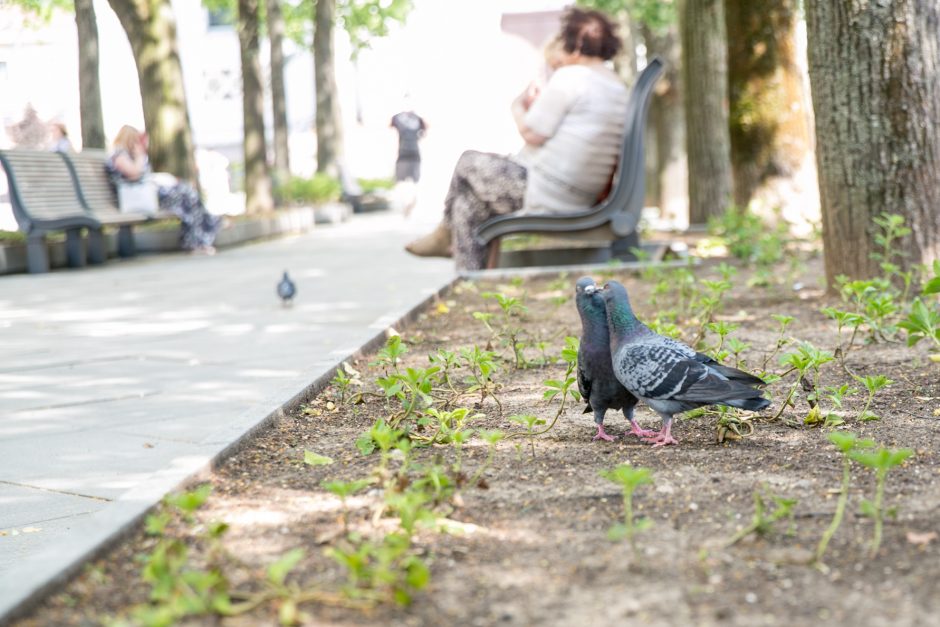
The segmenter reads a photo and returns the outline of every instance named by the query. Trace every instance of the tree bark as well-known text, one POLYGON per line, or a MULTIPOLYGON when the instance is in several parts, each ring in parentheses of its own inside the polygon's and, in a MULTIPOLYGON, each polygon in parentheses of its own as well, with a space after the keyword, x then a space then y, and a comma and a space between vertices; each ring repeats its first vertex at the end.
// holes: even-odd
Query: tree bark
POLYGON ((902 215, 913 232, 897 245, 907 256, 892 260, 907 268, 914 264, 929 263, 940 256, 940 55, 937 31, 940 21, 940 5, 934 0, 901 0, 878 3, 855 0, 807 0, 806 5, 809 63, 816 130, 816 154, 820 187, 826 276, 831 290, 839 274, 862 280, 883 274, 871 254, 878 250, 874 240, 877 230, 871 219, 883 213, 902 215))
POLYGON ((271 179, 267 161, 264 120, 264 92, 260 66, 259 21, 258 17, 259 0, 237 0, 238 18, 237 30, 240 47, 242 82, 243 120, 243 147, 245 178, 246 213, 254 213, 274 210, 271 179))
POLYGON ((746 207, 761 184, 771 176, 790 176, 797 170, 810 149, 808 122, 804 106, 802 82, 796 58, 796 31, 798 0, 766 0, 760 3, 749 0, 725 0, 725 20, 728 37, 728 86, 731 158, 736 206, 746 207))
POLYGON ((96 16, 92 0, 74 0, 78 47, 80 101, 82 148, 106 148, 99 75, 99 45, 96 16))
POLYGON ((336 87, 333 36, 333 27, 335 20, 336 0, 317 0, 315 9, 314 50, 314 61, 316 100, 317 171, 338 176, 342 139, 342 133, 336 87))
POLYGON ((705 224, 709 217, 721 215, 729 205, 732 187, 726 92, 727 78, 725 25, 721 0, 683 0, 680 4, 680 29, 681 35, 685 113, 687 133, 686 140, 688 158, 689 216, 690 224, 705 224))
POLYGON ((678 26, 673 24, 658 32, 644 26, 642 30, 648 58, 661 57, 665 63, 665 73, 656 86, 649 114, 649 127, 651 138, 652 158, 647 160, 647 197, 649 203, 660 208, 662 215, 674 218, 688 214, 685 140, 685 123, 680 76, 680 52, 678 26))
POLYGON ((176 36, 175 18, 169 0, 108 0, 117 15, 129 39, 137 68, 146 129, 150 139, 149 157, 154 170, 169 172, 182 179, 197 183, 192 137, 176 36))
POLYGON ((270 42, 271 93, 273 117, 274 169, 275 181, 279 184, 285 183, 290 175, 289 142, 289 132, 286 103, 286 93, 284 79, 284 68, 285 62, 283 50, 283 42, 285 30, 285 24, 281 8, 281 0, 266 0, 266 11, 268 30, 270 42))

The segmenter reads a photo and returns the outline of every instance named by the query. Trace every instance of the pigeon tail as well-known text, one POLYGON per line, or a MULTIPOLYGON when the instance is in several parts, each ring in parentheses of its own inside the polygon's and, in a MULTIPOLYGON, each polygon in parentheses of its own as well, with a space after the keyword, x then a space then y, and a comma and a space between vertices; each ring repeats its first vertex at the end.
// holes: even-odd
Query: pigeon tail
POLYGON ((766 408, 771 404, 770 400, 763 397, 759 397, 757 398, 750 398, 725 401, 723 404, 734 407, 751 411, 760 411, 766 408))

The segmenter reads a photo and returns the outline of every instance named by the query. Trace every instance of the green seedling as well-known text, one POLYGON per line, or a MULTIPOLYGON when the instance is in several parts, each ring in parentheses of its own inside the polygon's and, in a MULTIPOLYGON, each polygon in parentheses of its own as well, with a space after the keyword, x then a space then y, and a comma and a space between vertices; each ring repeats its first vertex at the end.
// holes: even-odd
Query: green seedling
POLYGON ((449 500, 455 492, 456 487, 455 483, 444 467, 438 463, 434 463, 423 467, 421 473, 414 482, 416 488, 424 491, 434 503, 443 503, 449 500))
POLYGON ((768 511, 763 492, 764 488, 757 488, 754 493, 755 511, 751 523, 739 531, 727 541, 726 546, 732 546, 750 534, 764 535, 772 529, 775 523, 782 519, 788 518, 792 521, 794 505, 798 502, 794 499, 787 499, 768 493, 775 506, 773 511, 768 511))
POLYGON ((458 353, 454 351, 450 351, 443 349, 439 349, 437 353, 429 356, 429 361, 432 366, 437 368, 442 382, 446 387, 450 397, 448 402, 452 402, 460 394, 454 385, 451 376, 460 366, 458 353))
POLYGON ((518 325, 518 320, 524 316, 528 310, 524 303, 523 299, 492 292, 484 292, 480 295, 485 299, 494 299, 498 303, 501 312, 500 323, 498 327, 493 326, 492 321, 494 317, 474 314, 475 318, 480 319, 495 338, 508 345, 513 351, 515 367, 518 369, 526 366, 526 361, 524 355, 524 345, 521 340, 522 327, 518 325))
POLYGON ((496 354, 490 351, 481 350, 476 344, 471 348, 464 348, 460 350, 460 357, 469 374, 467 381, 469 385, 465 392, 470 393, 479 392, 481 404, 489 396, 493 398, 502 413, 501 403, 495 393, 497 385, 492 376, 497 369, 494 361, 496 354))
POLYGON ((933 277, 926 282, 920 295, 925 296, 940 294, 940 260, 934 260, 932 265, 933 277))
POLYGON ((344 404, 348 390, 351 384, 361 387, 363 383, 360 377, 360 373, 346 362, 343 362, 336 372, 331 382, 332 386, 336 388, 339 392, 339 398, 338 400, 340 405, 344 404))
POLYGON ((633 495, 638 487, 653 483, 651 470, 647 468, 636 468, 628 464, 621 464, 610 470, 603 470, 599 472, 600 476, 620 486, 622 490, 624 514, 624 522, 615 525, 608 530, 608 539, 616 541, 626 538, 630 544, 636 554, 635 535, 652 527, 652 521, 646 517, 638 521, 634 520, 633 507, 633 495))
POLYGON ((742 369, 747 365, 741 357, 742 353, 750 348, 751 345, 733 337, 725 339, 724 344, 735 360, 735 367, 742 369))
POLYGON ((194 512, 205 503, 212 491, 212 485, 207 483, 200 486, 196 489, 175 494, 169 495, 164 499, 167 505, 177 508, 187 522, 192 522, 194 512))
POLYGON ((848 371, 845 361, 845 356, 852 348, 858 333, 859 327, 864 323, 865 319, 862 315, 852 312, 844 311, 831 307, 827 307, 820 310, 824 315, 836 321, 839 341, 839 345, 835 352, 838 357, 843 368, 848 371), (851 328, 852 332, 847 345, 843 345, 842 337, 844 328, 851 328))
POLYGON ((545 425, 547 421, 531 414, 514 415, 507 418, 512 422, 518 423, 526 428, 525 436, 530 443, 531 455, 534 460, 535 456, 534 438, 536 434, 535 429, 538 426, 545 425))
POLYGON ((407 606, 412 602, 414 592, 427 586, 430 579, 430 571, 424 562, 411 552, 411 538, 404 533, 391 533, 385 535, 380 542, 370 542, 356 535, 337 546, 328 548, 326 554, 348 570, 347 585, 343 588, 347 596, 354 599, 364 599, 370 602, 393 600, 400 605, 407 606))
MULTIPOLYGON (((873 519, 875 524, 874 534, 870 546, 870 554, 873 558, 877 553, 882 540, 883 519, 885 514, 884 505, 884 496, 886 477, 891 469, 901 464, 915 453, 910 449, 900 449, 892 451, 884 446, 872 451, 853 450, 848 453, 853 460, 874 471, 876 476, 876 492, 874 501, 863 500, 861 504, 861 510, 863 514, 873 519)), ((894 509, 888 512, 893 515, 894 509)))
POLYGON ((487 443, 487 456, 483 464, 477 470, 471 478, 469 482, 470 485, 478 485, 486 470, 491 466, 495 456, 497 443, 505 438, 505 434, 499 430, 485 430, 481 429, 477 431, 477 435, 487 443))
POLYGON ((936 307, 930 308, 918 297, 913 303, 907 317, 899 322, 898 326, 907 332, 907 345, 912 347, 924 339, 932 340, 935 349, 940 349, 940 310, 936 307))
POLYGON ((484 415, 479 413, 470 415, 470 410, 466 408, 458 408, 448 411, 430 408, 419 422, 421 426, 433 425, 436 429, 434 435, 426 441, 430 444, 449 444, 454 442, 454 435, 463 432, 465 424, 472 420, 484 417, 484 415))
POLYGON ((705 325, 706 329, 718 336, 718 341, 716 345, 709 350, 709 353, 719 361, 723 361, 717 357, 722 352, 727 336, 739 328, 739 325, 723 321, 711 322, 705 325))
POLYGON ((774 419, 779 418, 787 406, 792 405, 792 399, 799 386, 809 387, 807 398, 811 409, 815 408, 820 392, 819 387, 820 367, 834 359, 833 354, 817 348, 808 342, 802 342, 796 351, 784 354, 780 359, 781 365, 790 366, 790 371, 796 370, 798 375, 796 380, 789 390, 785 400, 774 419), (811 376, 811 381, 807 380, 808 376, 811 376))
POLYGON ((874 260, 879 262, 883 270, 890 275, 896 273, 898 266, 892 262, 897 257, 905 257, 909 254, 896 246, 896 242, 910 234, 912 230, 905 225, 905 219, 903 215, 882 213, 872 219, 879 229, 874 235, 874 241, 876 245, 882 247, 880 251, 872 252, 870 256, 874 260))
POLYGON ((815 558, 816 564, 822 564, 822 560, 829 543, 841 524, 847 504, 851 478, 851 452, 875 446, 872 440, 859 440, 855 434, 847 432, 833 432, 828 434, 828 438, 836 447, 843 456, 842 479, 839 495, 833 519, 821 538, 816 551, 815 558))
POLYGON ((856 377, 856 380, 863 384, 868 393, 864 407, 858 417, 860 421, 880 420, 879 416, 869 411, 869 409, 875 394, 883 388, 893 384, 893 381, 882 375, 871 375, 873 376, 856 377))
POLYGON ((384 474, 391 455, 391 451, 395 449, 398 442, 404 436, 404 432, 393 428, 386 423, 384 419, 379 418, 368 431, 359 436, 356 441, 356 446, 362 455, 370 455, 377 447, 380 451, 381 455, 379 470, 380 474, 384 474))
POLYGON ((790 343, 790 339, 786 335, 788 327, 795 319, 794 317, 780 314, 774 314, 770 316, 778 323, 779 327, 776 341, 773 349, 765 358, 760 370, 766 371, 769 364, 784 347, 790 343))
POLYGON ((368 365, 382 367, 387 377, 390 370, 393 372, 398 372, 398 365, 403 355, 408 352, 408 348, 399 335, 395 334, 389 336, 384 347, 377 352, 377 359, 368 365))
POLYGON ((321 487, 339 497, 341 501, 342 510, 342 516, 344 532, 348 534, 348 519, 347 498, 352 495, 360 491, 371 484, 371 480, 361 479, 347 482, 337 481, 327 481, 321 482, 321 487))
POLYGON ((440 379, 437 365, 425 369, 407 367, 404 372, 395 372, 386 377, 382 377, 377 380, 378 385, 382 388, 387 398, 397 398, 401 403, 403 409, 388 420, 394 428, 402 421, 415 416, 424 409, 432 405, 434 401, 432 394, 435 385, 440 379))

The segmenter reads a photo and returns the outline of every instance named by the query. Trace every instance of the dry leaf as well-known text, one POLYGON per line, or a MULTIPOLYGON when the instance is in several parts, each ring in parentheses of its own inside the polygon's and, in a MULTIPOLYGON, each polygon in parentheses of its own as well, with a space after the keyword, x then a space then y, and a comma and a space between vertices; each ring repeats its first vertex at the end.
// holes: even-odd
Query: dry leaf
POLYGON ((925 532, 907 531, 906 537, 908 542, 915 545, 924 546, 928 545, 933 540, 937 539, 938 535, 936 532, 925 532))

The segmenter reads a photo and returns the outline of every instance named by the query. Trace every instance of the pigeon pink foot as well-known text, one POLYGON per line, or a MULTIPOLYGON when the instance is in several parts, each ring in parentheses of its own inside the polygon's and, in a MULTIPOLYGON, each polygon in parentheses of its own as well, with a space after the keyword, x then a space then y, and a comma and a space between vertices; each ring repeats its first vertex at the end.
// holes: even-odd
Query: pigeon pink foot
POLYGON ((607 434, 601 424, 597 424, 598 429, 597 433, 592 440, 596 440, 595 441, 599 439, 607 441, 614 441, 615 438, 607 434))
POLYGON ((643 442, 650 444, 655 447, 660 446, 664 446, 672 444, 678 446, 678 442, 671 435, 671 422, 666 422, 660 432, 651 437, 643 438, 643 442))
POLYGON ((648 438, 652 438, 658 436, 659 434, 657 431, 644 429, 640 427, 637 423, 633 422, 631 425, 631 430, 625 435, 635 435, 641 439, 648 438))

